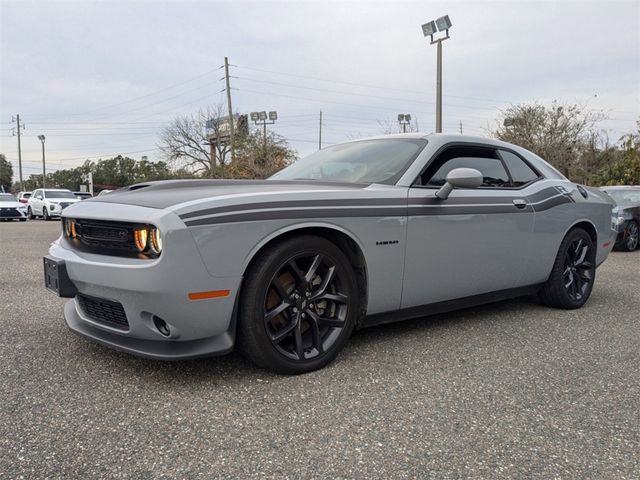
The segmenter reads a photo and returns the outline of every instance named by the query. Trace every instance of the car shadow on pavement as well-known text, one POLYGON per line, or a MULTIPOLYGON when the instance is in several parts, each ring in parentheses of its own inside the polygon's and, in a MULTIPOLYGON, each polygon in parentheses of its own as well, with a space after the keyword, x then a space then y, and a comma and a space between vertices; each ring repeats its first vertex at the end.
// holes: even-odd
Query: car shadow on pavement
MULTIPOLYGON (((167 361, 147 359, 116 351, 107 347, 89 342, 77 336, 73 346, 74 354, 81 358, 89 358, 111 370, 116 363, 118 372, 127 377, 134 376, 141 380, 156 384, 166 384, 176 388, 190 386, 203 382, 225 383, 246 380, 249 376, 260 379, 285 377, 256 367, 235 351, 227 355, 187 360, 167 361)), ((320 375, 339 363, 342 368, 352 361, 354 370, 358 368, 357 364, 364 355, 375 355, 375 351, 383 344, 391 341, 398 342, 418 337, 426 339, 435 332, 454 335, 459 331, 459 327, 469 328, 474 324, 482 324, 511 321, 510 313, 527 309, 547 308, 540 305, 534 297, 523 297, 518 299, 510 300, 429 316, 393 323, 379 325, 355 331, 344 349, 335 362, 324 369, 310 375, 320 375)))

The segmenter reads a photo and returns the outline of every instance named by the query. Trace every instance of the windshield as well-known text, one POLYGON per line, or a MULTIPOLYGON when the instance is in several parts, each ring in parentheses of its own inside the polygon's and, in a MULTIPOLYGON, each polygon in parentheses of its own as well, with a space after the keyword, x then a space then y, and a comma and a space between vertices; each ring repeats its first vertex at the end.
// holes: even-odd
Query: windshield
POLYGON ((304 179, 351 183, 381 183, 391 184, 396 182, 410 164, 418 155, 428 142, 424 139, 402 138, 390 138, 386 139, 357 141, 328 147, 297 161, 274 175, 269 179, 285 180, 304 179))
POLYGON ((70 191, 61 191, 49 190, 45 190, 45 195, 47 199, 58 198, 68 198, 75 199, 75 198, 74 194, 70 191))
POLYGON ((13 195, 9 194, 0 194, 0 201, 4 202, 11 201, 16 201, 16 199, 13 195))
POLYGON ((605 192, 613 198, 617 204, 640 204, 640 188, 636 189, 614 190, 605 190, 605 192))

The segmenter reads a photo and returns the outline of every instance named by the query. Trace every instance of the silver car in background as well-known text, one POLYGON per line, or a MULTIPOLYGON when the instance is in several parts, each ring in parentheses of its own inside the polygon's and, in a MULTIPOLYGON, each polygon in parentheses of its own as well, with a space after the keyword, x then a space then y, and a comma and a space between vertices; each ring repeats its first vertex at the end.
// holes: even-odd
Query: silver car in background
POLYGON ((180 180, 139 184, 72 205, 63 212, 63 233, 44 260, 46 286, 70 300, 63 309, 66 323, 75 333, 125 352, 157 359, 182 359, 227 353, 235 347, 259 366, 287 374, 304 373, 324 366, 335 358, 355 328, 401 320, 534 293, 548 306, 567 309, 582 307, 594 286, 596 269, 609 255, 617 233, 612 223, 612 200, 603 192, 570 182, 541 158, 517 146, 493 140, 457 135, 406 134, 371 138, 328 147, 298 161, 267 180, 180 180))
POLYGON ((15 196, 9 193, 4 193, 0 192, 0 221, 8 221, 12 220, 27 221, 27 207, 23 204, 19 202, 15 196))

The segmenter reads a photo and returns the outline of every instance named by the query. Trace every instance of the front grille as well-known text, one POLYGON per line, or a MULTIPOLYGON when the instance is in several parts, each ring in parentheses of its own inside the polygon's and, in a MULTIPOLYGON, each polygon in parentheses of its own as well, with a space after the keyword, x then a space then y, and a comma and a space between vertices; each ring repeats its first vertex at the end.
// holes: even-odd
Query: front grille
POLYGON ((91 320, 122 330, 128 330, 129 326, 125 311, 120 303, 104 299, 78 294, 76 299, 83 313, 91 320))
POLYGON ((133 239, 134 225, 129 223, 105 221, 85 220, 75 220, 77 236, 81 243, 87 246, 102 251, 104 248, 137 253, 133 239))
POLYGON ((64 209, 72 204, 73 203, 67 202, 64 202, 60 203, 61 210, 62 209, 64 209))
POLYGON ((19 212, 16 208, 0 208, 0 216, 5 217, 21 217, 20 213, 19 212))

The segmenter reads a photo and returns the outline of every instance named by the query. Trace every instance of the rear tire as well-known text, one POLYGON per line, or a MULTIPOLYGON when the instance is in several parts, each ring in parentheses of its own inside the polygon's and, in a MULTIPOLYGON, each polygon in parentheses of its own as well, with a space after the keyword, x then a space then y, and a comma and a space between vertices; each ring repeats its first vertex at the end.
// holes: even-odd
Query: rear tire
POLYGON ((582 307, 588 299, 591 293, 595 279, 595 272, 596 248, 589 234, 580 227, 571 231, 566 235, 561 244, 549 278, 540 291, 539 295, 543 303, 551 307, 566 309, 574 309, 582 307))
POLYGON ((321 368, 333 361, 349 339, 359 314, 359 304, 356 278, 348 259, 338 247, 324 238, 310 235, 304 235, 283 240, 267 248, 245 274, 239 308, 237 342, 238 349, 245 357, 260 367, 286 374, 302 374, 321 368))

